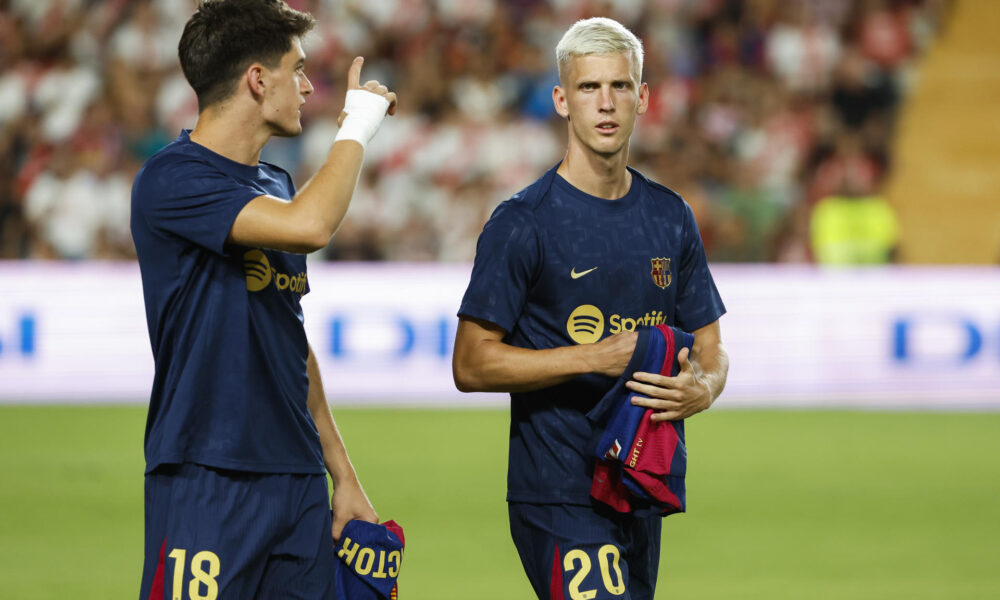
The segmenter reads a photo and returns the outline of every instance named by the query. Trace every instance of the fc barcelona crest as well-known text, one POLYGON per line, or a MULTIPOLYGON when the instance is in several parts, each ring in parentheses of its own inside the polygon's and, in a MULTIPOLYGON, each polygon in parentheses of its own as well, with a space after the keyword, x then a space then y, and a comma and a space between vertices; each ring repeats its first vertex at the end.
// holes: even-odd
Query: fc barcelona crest
POLYGON ((654 284, 662 289, 666 289, 670 285, 672 278, 670 267, 671 258, 651 258, 652 269, 651 274, 654 284))

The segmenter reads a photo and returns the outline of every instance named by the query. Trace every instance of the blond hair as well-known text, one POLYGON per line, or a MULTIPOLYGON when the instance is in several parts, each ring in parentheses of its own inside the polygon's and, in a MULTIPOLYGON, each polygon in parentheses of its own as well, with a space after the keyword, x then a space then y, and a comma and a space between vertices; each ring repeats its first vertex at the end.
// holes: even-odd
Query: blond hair
POLYGON ((574 56, 595 55, 606 55, 628 53, 632 74, 638 84, 641 80, 644 53, 641 41, 630 31, 620 23, 612 19, 601 17, 595 17, 577 21, 564 35, 556 47, 556 55, 560 80, 562 82, 571 60, 574 56))

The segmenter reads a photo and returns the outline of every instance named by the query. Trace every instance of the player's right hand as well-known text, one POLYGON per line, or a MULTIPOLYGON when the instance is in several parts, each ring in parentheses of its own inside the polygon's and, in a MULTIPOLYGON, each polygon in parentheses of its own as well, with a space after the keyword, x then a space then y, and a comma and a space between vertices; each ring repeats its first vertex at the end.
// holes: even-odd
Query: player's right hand
POLYGON ((331 498, 332 518, 332 536, 335 542, 339 542, 342 531, 348 522, 356 519, 378 524, 379 518, 366 494, 357 479, 353 479, 336 484, 331 498))
MULTIPOLYGON (((394 115, 396 110, 397 102, 397 98, 395 92, 390 92, 386 86, 381 84, 375 80, 369 80, 362 86, 360 83, 361 69, 364 62, 364 58, 359 56, 354 59, 348 71, 348 91, 353 90, 364 90, 385 98, 389 105, 387 111, 387 115, 394 115)), ((344 121, 348 114, 347 110, 342 110, 338 119, 338 126, 342 126, 344 121)))
POLYGON ((588 361, 592 371, 611 377, 619 377, 626 369, 634 351, 638 336, 636 332, 625 331, 608 337, 590 346, 591 354, 588 361))

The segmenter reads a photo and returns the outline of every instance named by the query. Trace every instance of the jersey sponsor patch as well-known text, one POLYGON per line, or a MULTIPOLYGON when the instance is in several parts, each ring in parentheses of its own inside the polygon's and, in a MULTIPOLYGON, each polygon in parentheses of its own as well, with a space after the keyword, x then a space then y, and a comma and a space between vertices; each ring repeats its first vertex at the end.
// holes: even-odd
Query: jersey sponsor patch
POLYGON ((578 344, 591 344, 600 340, 604 332, 604 316, 600 309, 593 305, 587 304, 578 307, 571 313, 567 321, 567 331, 571 339, 578 344))
POLYGON ((612 335, 626 331, 635 331, 637 327, 662 325, 667 323, 667 317, 662 311, 654 310, 632 317, 614 313, 609 316, 606 323, 604 314, 598 307, 591 304, 585 304, 577 307, 571 312, 567 320, 566 327, 569 336, 576 344, 587 344, 594 343, 600 340, 604 334, 606 325, 608 333, 612 335))
POLYGON ((307 275, 304 271, 294 275, 279 272, 272 266, 265 253, 257 248, 244 253, 244 270, 246 277, 248 292, 260 292, 273 282, 278 291, 288 291, 302 295, 306 291, 307 275))

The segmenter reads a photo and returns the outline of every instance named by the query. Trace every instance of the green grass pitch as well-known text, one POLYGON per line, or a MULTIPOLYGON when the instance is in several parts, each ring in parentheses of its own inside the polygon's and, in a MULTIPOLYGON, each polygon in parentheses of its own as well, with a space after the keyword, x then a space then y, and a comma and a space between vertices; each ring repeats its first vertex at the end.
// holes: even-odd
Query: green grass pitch
MULTIPOLYGON (((1000 414, 807 411, 742 411, 718 409, 689 421, 688 513, 665 519, 658 599, 975 599, 1000 597, 1000 414)), ((142 438, 145 408, 134 406, 39 407, 0 407, 0 597, 16 600, 137 598, 142 548, 142 438)), ((501 410, 424 410, 389 408, 334 410, 354 462, 380 515, 403 524, 408 542, 400 579, 402 600, 478 600, 532 598, 507 531, 504 497, 507 413, 501 410)))

